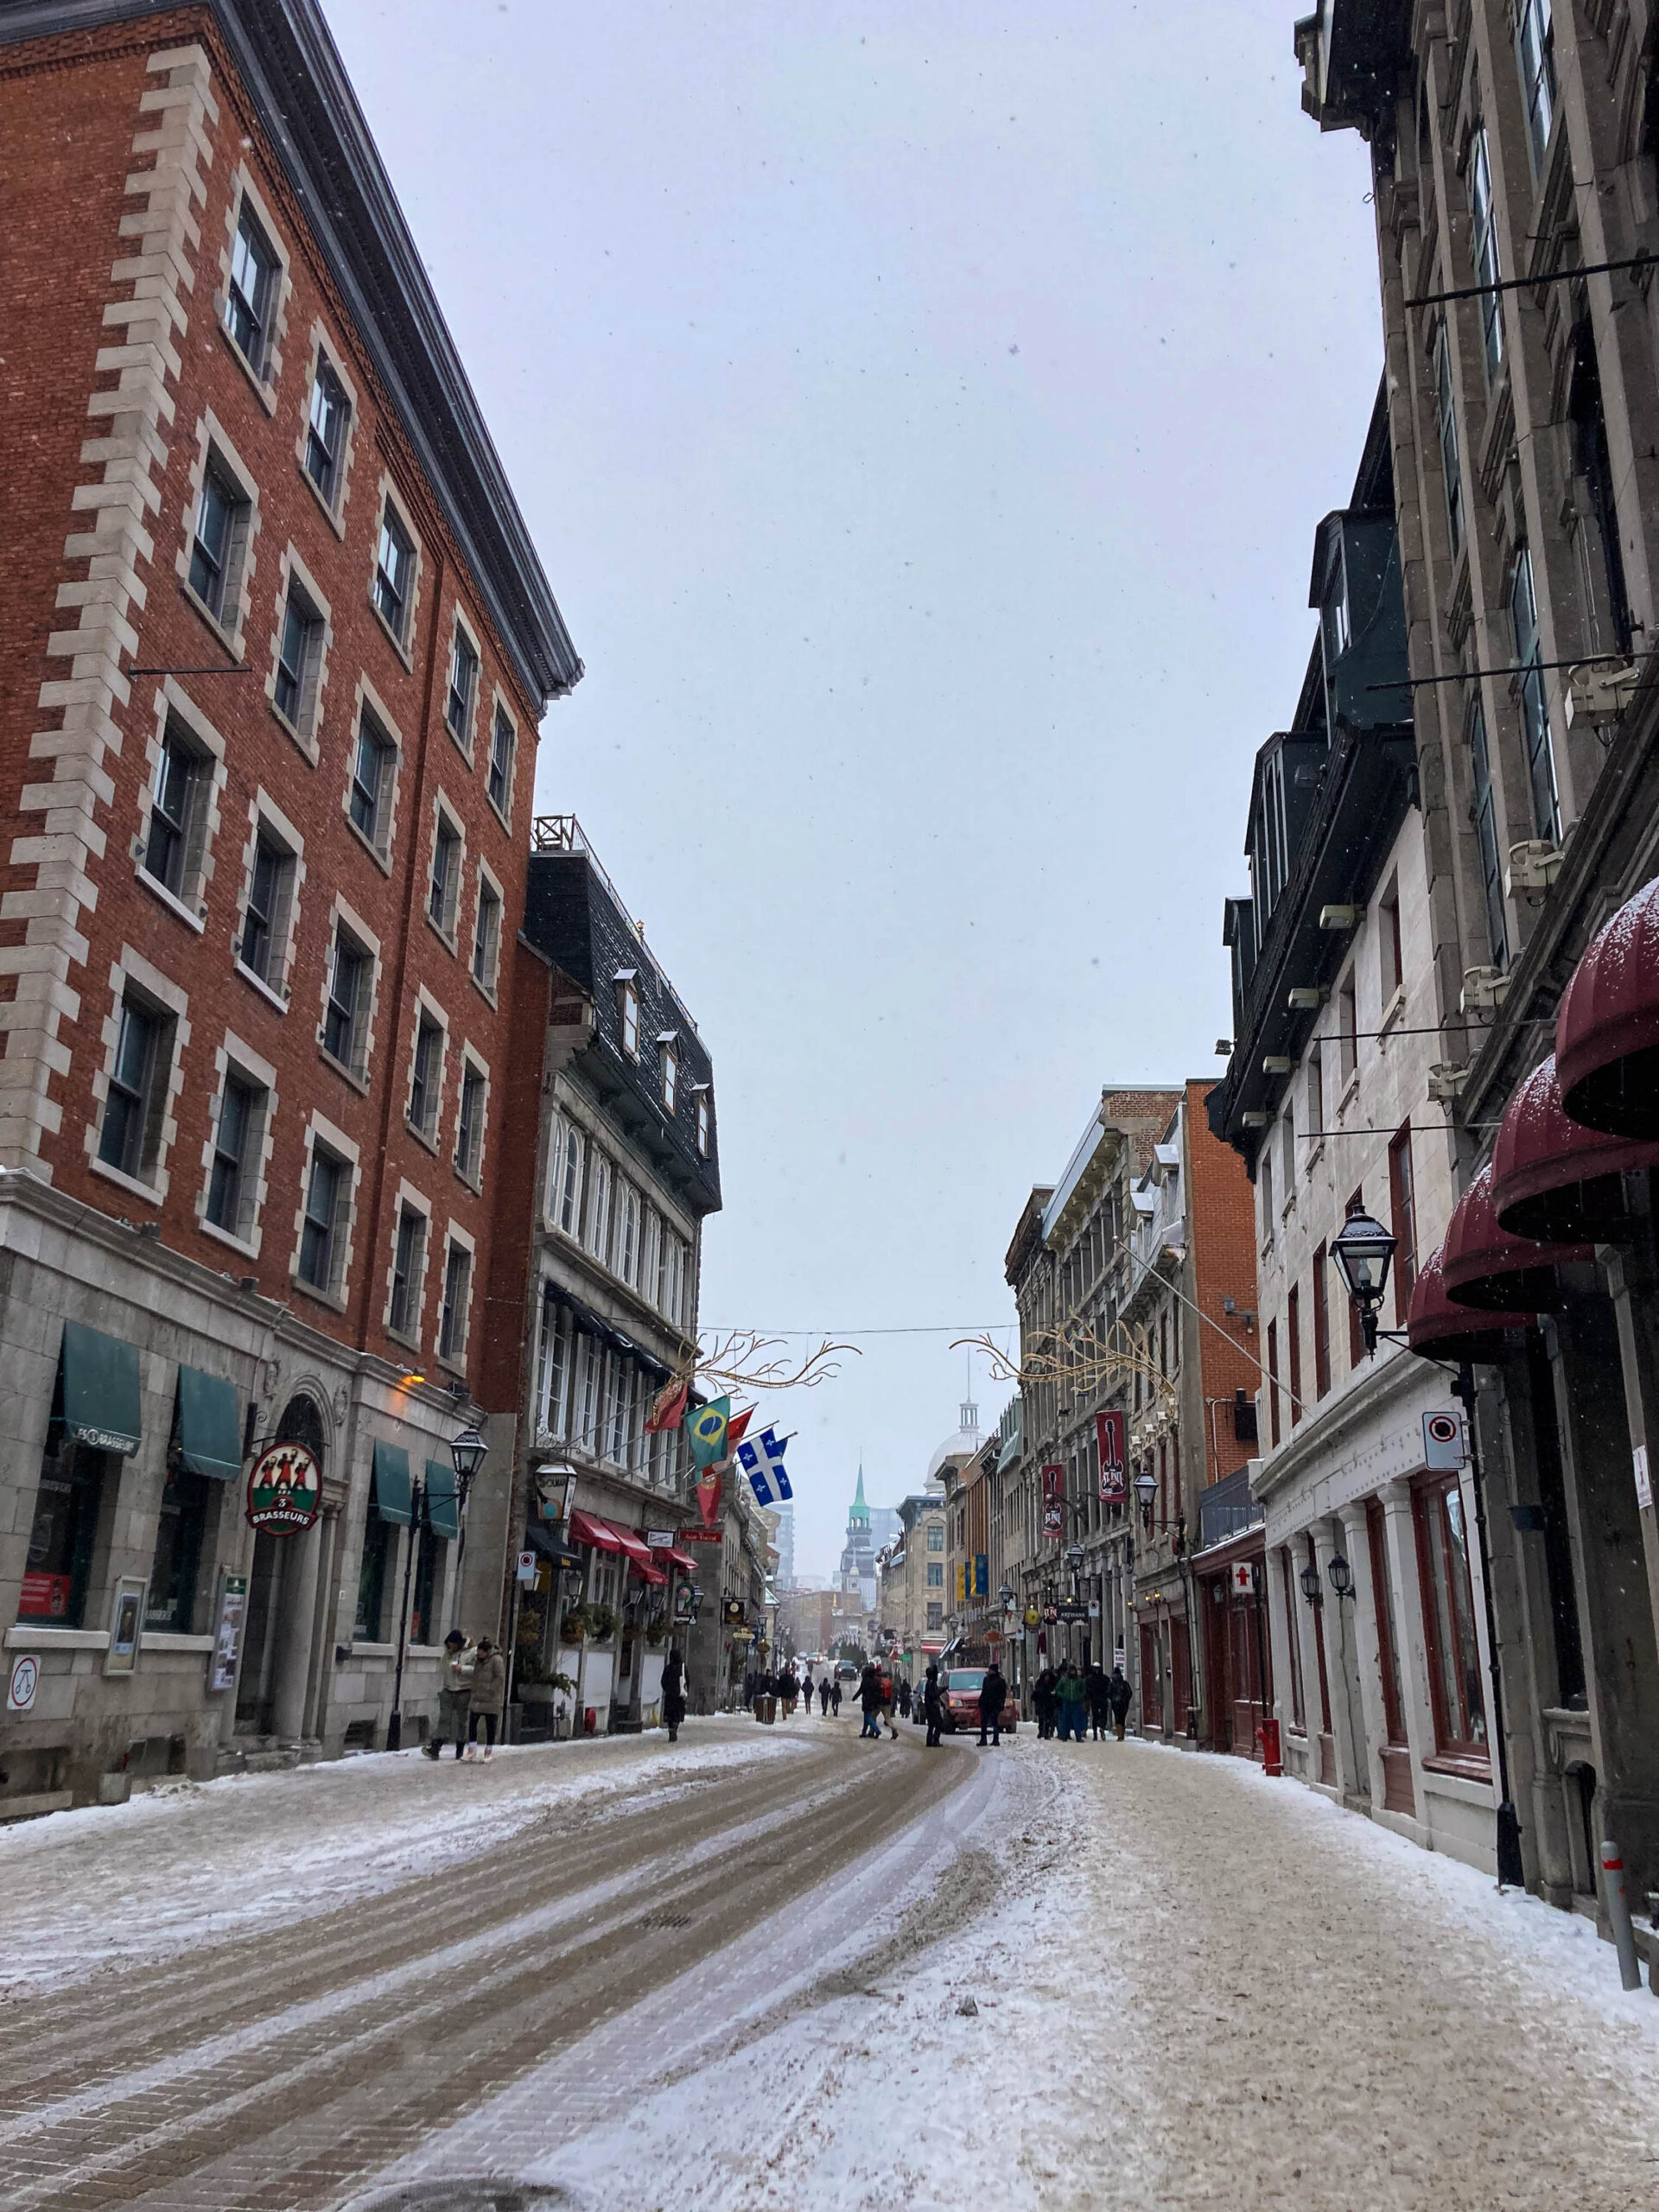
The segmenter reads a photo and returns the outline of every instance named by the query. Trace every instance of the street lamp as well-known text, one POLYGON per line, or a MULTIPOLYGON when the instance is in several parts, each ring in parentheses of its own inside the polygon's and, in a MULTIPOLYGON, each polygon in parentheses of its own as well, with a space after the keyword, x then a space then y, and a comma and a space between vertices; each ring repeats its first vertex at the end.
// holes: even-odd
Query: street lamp
POLYGON ((451 1442, 450 1455, 458 1484, 469 1487, 480 1468, 489 1448, 476 1427, 470 1426, 451 1442))
POLYGON ((1357 1203, 1352 1204, 1344 1227, 1332 1245, 1330 1256, 1340 1272, 1351 1303, 1359 1317, 1368 1357, 1375 1352, 1378 1335, 1376 1321, 1397 1240, 1357 1203))
POLYGON ((1302 1568, 1299 1578, 1305 1599, 1311 1606, 1322 1603, 1322 1588, 1320 1577, 1317 1567, 1310 1562, 1302 1568))
POLYGON ((1326 1572, 1332 1589, 1339 1601, 1352 1597, 1354 1586, 1353 1573, 1351 1566, 1340 1553, 1334 1553, 1327 1563, 1326 1572))
POLYGON ((1148 1468, 1135 1477, 1133 1485, 1141 1513, 1143 1529, 1149 1534, 1151 1528, 1153 1507, 1157 1493, 1157 1479, 1148 1468))

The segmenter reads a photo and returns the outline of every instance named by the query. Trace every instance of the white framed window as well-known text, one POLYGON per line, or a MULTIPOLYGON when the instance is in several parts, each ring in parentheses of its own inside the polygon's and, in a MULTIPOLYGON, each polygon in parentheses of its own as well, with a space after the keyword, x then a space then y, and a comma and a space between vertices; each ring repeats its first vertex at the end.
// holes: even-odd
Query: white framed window
POLYGON ((383 483, 371 587, 371 604, 406 664, 412 655, 420 548, 416 533, 387 485, 383 483))
POLYGON ((169 716, 163 728, 149 795, 149 818, 140 863, 142 874, 188 910, 198 893, 213 766, 213 760, 176 717, 169 716))
POLYGON ((277 714, 293 733, 308 738, 315 722, 318 678, 321 664, 326 624, 325 616, 300 582, 291 577, 279 623, 276 655, 270 696, 277 714))
POLYGON ((474 747, 474 731, 480 668, 479 645, 457 610, 454 623, 444 709, 445 727, 465 756, 471 761, 474 747))
POLYGON ((353 414, 352 403, 337 367, 325 354, 320 353, 314 373, 308 406, 303 454, 304 472, 329 513, 337 512, 345 479, 346 443, 353 414))
POLYGON ((253 978, 282 1009, 287 1006, 289 969, 302 864, 299 835, 260 792, 253 807, 253 835, 247 859, 241 912, 235 939, 235 960, 243 975, 253 978))
POLYGON ((594 1338, 578 1333, 576 1339, 576 1379, 578 1396, 572 1420, 573 1440, 597 1456, 602 1375, 602 1350, 594 1338))
POLYGON ((429 1211, 420 1194, 406 1184, 401 1186, 394 1222, 385 1319, 387 1332, 419 1348, 423 1304, 426 1261, 429 1233, 429 1211))
POLYGON ((677 1039, 675 1033, 664 1033, 658 1039, 660 1096, 664 1113, 671 1119, 676 1114, 677 1103, 678 1071, 677 1039))
POLYGON ((476 1188, 480 1180, 488 1096, 488 1074, 469 1047, 463 1051, 461 1081, 458 1096, 454 1163, 456 1173, 469 1185, 476 1188))
POLYGON ((639 1055, 639 1027, 640 1008, 636 971, 620 970, 616 976, 619 1020, 622 1049, 626 1057, 637 1060, 639 1055))
POLYGON ((501 931, 502 897, 499 885, 481 861, 480 867, 471 965, 472 977, 493 1003, 498 987, 501 931))
POLYGON ((379 946, 377 941, 341 899, 336 901, 325 969, 323 1007, 318 1042, 327 1058, 361 1086, 367 1084, 379 946))
POLYGON ((464 832, 461 823, 441 791, 435 804, 432 847, 425 906, 428 917, 453 954, 461 905, 465 850, 464 832))
POLYGON ((619 1179, 615 1202, 614 1272, 626 1283, 636 1287, 639 1281, 639 1196, 632 1185, 625 1179, 619 1179))
POLYGON ((240 572, 251 522, 252 499, 216 451, 209 454, 197 496, 190 545, 188 581, 198 604, 219 629, 233 631, 240 572))
POLYGON ((426 1145, 436 1146, 448 1033, 441 1014, 423 992, 417 996, 405 1118, 411 1131, 426 1145))
POLYGON ((613 1172, 609 1157, 595 1146, 593 1149, 588 1173, 584 1243, 591 1255, 604 1263, 608 1263, 613 1172))
POLYGON ((205 1220, 236 1241, 245 1243, 251 1230, 260 1147, 269 1091, 240 1068, 232 1067, 224 1076, 214 1116, 212 1159, 205 1205, 205 1220))
POLYGON ((276 372, 277 329, 285 276, 285 259, 276 243, 269 212, 255 198, 245 175, 242 178, 231 239, 228 276, 223 307, 224 328, 257 382, 263 387, 272 382, 276 372))
POLYGON ((490 755, 486 789, 490 804, 505 822, 510 821, 517 740, 516 723, 498 693, 493 703, 490 755))
POLYGON ((469 1325, 474 1256, 470 1241, 451 1223, 445 1261, 438 1338, 438 1355, 444 1363, 458 1368, 465 1364, 469 1325))
POLYGON ((1535 177, 1541 175, 1551 135, 1557 102, 1557 90, 1551 0, 1516 0, 1514 10, 1517 57, 1526 110, 1529 143, 1535 177))
POLYGON ((585 1138, 577 1128, 560 1116, 554 1124, 549 1216, 560 1230, 574 1238, 579 1236, 582 1216, 583 1173, 585 1160, 585 1138))
POLYGON ((539 1436, 562 1440, 567 1433, 567 1402, 569 1389, 573 1335, 569 1311, 545 1295, 543 1299, 537 1389, 537 1429, 539 1436))
POLYGON ((129 981, 120 1000, 115 1052, 109 1074, 97 1153, 99 1162, 134 1181, 145 1182, 154 1175, 159 1157, 162 1113, 174 1048, 175 1025, 170 1014, 129 981))
POLYGON ((699 1154, 706 1158, 710 1154, 711 1119, 709 1101, 706 1093, 699 1092, 696 1103, 696 1143, 699 1154))
POLYGON ((343 1304, 349 1270, 359 1159, 357 1145, 321 1116, 314 1113, 308 1130, 292 1271, 295 1281, 316 1296, 335 1305, 343 1304))
POLYGON ((398 753, 396 741, 366 703, 360 709, 353 755, 346 810, 353 824, 384 864, 389 849, 393 793, 398 753))

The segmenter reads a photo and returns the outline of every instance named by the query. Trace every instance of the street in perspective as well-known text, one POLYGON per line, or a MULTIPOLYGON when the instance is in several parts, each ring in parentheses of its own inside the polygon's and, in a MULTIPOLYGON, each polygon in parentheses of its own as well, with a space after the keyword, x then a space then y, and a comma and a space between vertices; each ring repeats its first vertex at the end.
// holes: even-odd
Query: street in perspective
POLYGON ((8 403, 0 554, 0 2212, 1055 2212, 1223 2204, 1349 2212, 1651 2212, 1659 2202, 1659 60, 1647 0, 1109 5, 667 0, 0 0, 1 315, 8 403))

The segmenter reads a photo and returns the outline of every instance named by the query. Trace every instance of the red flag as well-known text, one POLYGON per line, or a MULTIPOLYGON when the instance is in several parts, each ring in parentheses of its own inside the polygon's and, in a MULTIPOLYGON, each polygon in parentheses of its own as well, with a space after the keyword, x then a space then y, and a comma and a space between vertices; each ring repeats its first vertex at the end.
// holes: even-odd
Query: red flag
POLYGON ((713 1528, 719 1514, 722 1487, 721 1473, 715 1468, 708 1465, 699 1472, 696 1484, 696 1499, 701 1517, 705 1527, 713 1528))
POLYGON ((657 1395, 645 1426, 645 1433, 664 1433, 677 1428, 683 1418, 688 1394, 688 1384, 683 1381, 670 1381, 657 1395))
POLYGON ((742 1439, 756 1408, 752 1407, 731 1417, 728 1424, 726 1440, 728 1450, 742 1439))

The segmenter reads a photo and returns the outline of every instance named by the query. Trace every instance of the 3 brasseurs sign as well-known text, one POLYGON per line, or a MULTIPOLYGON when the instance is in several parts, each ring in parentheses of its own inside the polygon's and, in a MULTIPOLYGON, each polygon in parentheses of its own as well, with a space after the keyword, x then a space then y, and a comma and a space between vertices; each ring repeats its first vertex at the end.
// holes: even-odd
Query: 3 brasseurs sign
POLYGON ((315 1522, 321 1505, 321 1478, 314 1457, 302 1445, 279 1442, 265 1450, 252 1465, 248 1480, 245 1516, 250 1526, 275 1535, 303 1532, 315 1522))

